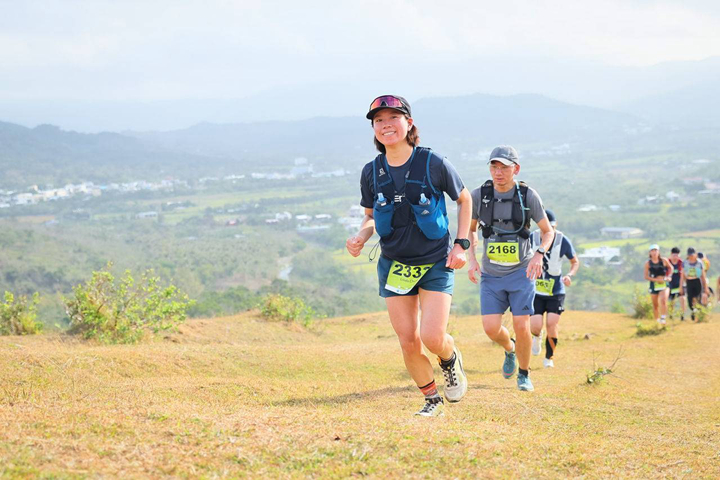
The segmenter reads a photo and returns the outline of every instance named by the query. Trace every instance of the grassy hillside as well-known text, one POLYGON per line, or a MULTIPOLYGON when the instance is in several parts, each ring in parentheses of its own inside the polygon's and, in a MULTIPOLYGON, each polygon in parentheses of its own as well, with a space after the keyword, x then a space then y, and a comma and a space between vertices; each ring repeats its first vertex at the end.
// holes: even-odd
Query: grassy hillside
POLYGON ((385 313, 321 321, 308 331, 293 325, 263 322, 252 313, 228 318, 189 321, 178 334, 139 346, 100 346, 58 336, 0 338, 0 478, 162 477, 203 478, 258 476, 263 477, 471 477, 501 478, 614 477, 637 478, 717 478, 720 473, 720 372, 717 338, 720 333, 720 317, 707 324, 674 324, 669 332, 653 338, 634 338, 634 321, 625 316, 569 311, 564 317, 555 370, 542 370, 540 357, 533 357, 535 393, 521 393, 500 375, 502 352, 485 338, 478 317, 452 317, 450 327, 464 353, 471 388, 462 403, 448 406, 445 418, 422 419, 411 416, 422 400, 408 377, 385 313), (612 375, 599 385, 585 386, 585 374, 596 364, 609 367, 622 346, 624 353, 612 375))

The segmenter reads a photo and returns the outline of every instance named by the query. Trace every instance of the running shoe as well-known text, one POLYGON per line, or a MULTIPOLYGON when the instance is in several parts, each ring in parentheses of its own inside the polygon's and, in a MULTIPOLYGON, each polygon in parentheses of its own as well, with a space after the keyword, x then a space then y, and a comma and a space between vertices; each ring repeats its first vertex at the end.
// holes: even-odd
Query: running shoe
POLYGON ((444 403, 440 397, 439 401, 431 401, 427 400, 421 410, 420 410, 414 414, 417 416, 431 417, 444 416, 444 403))
POLYGON ((659 322, 660 325, 666 325, 666 319, 665 317, 661 317, 658 322, 659 322))
POLYGON ((541 353, 541 348, 542 334, 539 336, 532 335, 532 350, 531 348, 532 355, 537 356, 541 353))
POLYGON ((552 359, 548 359, 546 357, 543 361, 544 368, 554 368, 554 363, 552 359))
POLYGON ((446 399, 452 403, 459 402, 465 396, 468 387, 468 383, 466 375, 464 371, 463 364, 462 355, 456 347, 454 350, 455 356, 455 360, 451 366, 444 367, 440 358, 438 358, 444 378, 444 394, 446 399))
POLYGON ((503 375, 506 379, 510 379, 515 373, 516 368, 517 364, 515 352, 510 353, 505 351, 505 359, 503 365, 503 375))
POLYGON ((517 382, 518 388, 519 390, 524 391, 534 391, 534 388, 532 383, 529 378, 529 376, 522 374, 518 374, 517 382))

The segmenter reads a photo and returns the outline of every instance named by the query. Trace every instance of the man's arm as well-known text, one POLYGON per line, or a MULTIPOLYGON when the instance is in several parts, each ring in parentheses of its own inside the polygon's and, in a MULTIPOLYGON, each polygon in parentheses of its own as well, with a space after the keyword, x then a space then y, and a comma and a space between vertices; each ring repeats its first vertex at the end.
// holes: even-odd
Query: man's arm
MULTIPOLYGON (((541 233, 541 246, 545 251, 549 250, 553 242, 554 232, 546 216, 537 223, 541 233)), ((526 272, 527 277, 534 280, 540 277, 542 273, 543 259, 544 254, 539 252, 536 250, 528 265, 526 272)))
POLYGON ((570 286, 572 282, 571 278, 576 274, 579 268, 580 264, 579 260, 576 256, 570 259, 569 259, 571 264, 571 268, 569 272, 561 279, 566 286, 570 286))

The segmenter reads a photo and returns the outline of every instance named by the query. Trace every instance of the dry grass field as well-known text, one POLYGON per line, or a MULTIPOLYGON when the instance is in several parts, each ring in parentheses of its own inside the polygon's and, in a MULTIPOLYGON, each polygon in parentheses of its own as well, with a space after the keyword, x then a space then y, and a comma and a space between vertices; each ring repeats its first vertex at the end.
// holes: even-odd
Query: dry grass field
POLYGON ((477 317, 451 318, 451 329, 464 355, 471 388, 463 402, 447 406, 445 417, 431 419, 414 417, 422 398, 406 374, 398 346, 385 313, 319 321, 311 328, 265 322, 252 313, 229 318, 189 321, 177 334, 136 346, 102 346, 62 336, 0 337, 0 478, 296 478, 300 477, 449 478, 720 478, 720 317, 703 324, 674 323, 668 332, 656 337, 635 337, 635 321, 625 316, 601 313, 571 312, 564 314, 555 370, 542 370, 541 357, 532 357, 534 393, 521 392, 501 375, 502 350, 486 340, 477 317), (584 384, 594 364, 610 366, 622 346, 624 352, 615 369, 600 385, 584 384))

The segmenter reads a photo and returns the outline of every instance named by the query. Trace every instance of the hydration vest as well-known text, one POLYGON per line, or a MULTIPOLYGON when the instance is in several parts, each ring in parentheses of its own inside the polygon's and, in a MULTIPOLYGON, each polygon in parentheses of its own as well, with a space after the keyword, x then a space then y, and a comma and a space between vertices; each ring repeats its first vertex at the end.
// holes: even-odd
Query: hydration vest
MULTIPOLYGON (((563 233, 559 231, 555 231, 555 237, 551 247, 548 252, 545 253, 545 259, 547 262, 547 267, 546 274, 553 276, 560 276, 562 272, 562 263, 560 254, 562 245, 563 233)), ((541 232, 538 230, 532 232, 532 245, 534 249, 541 245, 541 232)))
POLYGON ((494 206, 496 202, 508 201, 508 200, 495 199, 493 180, 488 180, 481 187, 481 200, 478 214, 479 227, 482 231, 483 238, 488 238, 494 233, 499 236, 508 235, 517 235, 521 238, 528 239, 530 235, 530 229, 531 219, 529 215, 529 209, 525 204, 527 197, 528 185, 521 181, 516 183, 512 200, 512 219, 500 219, 494 217, 494 206), (513 225, 513 231, 509 232, 496 231, 493 227, 493 224, 498 221, 506 221, 511 220, 513 225))
MULTIPOLYGON (((431 240, 437 240, 443 238, 448 232, 448 219, 444 193, 433 186, 430 176, 430 164, 433 157, 433 152, 430 148, 416 147, 409 160, 411 164, 405 180, 404 197, 403 201, 402 192, 397 191, 393 181, 385 155, 378 155, 373 163, 373 175, 375 199, 373 209, 376 231, 380 237, 388 237, 394 230, 393 220, 395 210, 399 208, 408 208, 403 205, 407 202, 412 211, 415 222, 424 235, 431 240), (420 202, 424 195, 426 203, 420 202), (425 163, 420 159, 424 157, 425 163)), ((435 155, 436 159, 442 160, 439 156, 435 155)))

